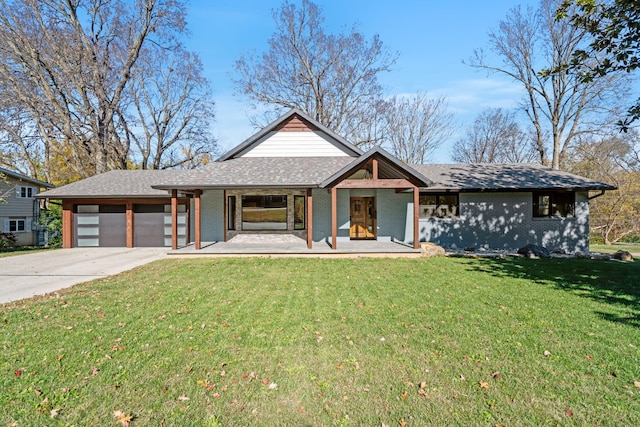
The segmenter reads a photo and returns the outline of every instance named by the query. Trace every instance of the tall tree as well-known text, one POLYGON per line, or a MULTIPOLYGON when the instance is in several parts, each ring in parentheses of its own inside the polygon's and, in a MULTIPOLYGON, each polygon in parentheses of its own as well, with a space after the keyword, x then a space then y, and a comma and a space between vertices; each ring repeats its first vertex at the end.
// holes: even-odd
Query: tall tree
POLYGON ((354 28, 335 35, 326 31, 320 7, 309 0, 302 0, 299 5, 285 1, 279 9, 273 13, 276 30, 270 38, 268 51, 259 56, 243 55, 234 64, 239 77, 234 82, 239 93, 247 97, 258 111, 268 110, 267 117, 261 115, 253 116, 254 124, 259 125, 281 113, 283 109, 297 108, 304 111, 325 126, 357 144, 377 142, 378 135, 362 132, 362 124, 369 116, 369 107, 382 97, 382 89, 377 77, 382 73, 390 70, 397 56, 386 49, 377 35, 368 40, 354 28))
POLYGON ((536 157, 535 145, 528 134, 523 131, 515 119, 513 112, 506 111, 499 108, 495 109, 490 108, 484 110, 478 115, 473 124, 467 131, 466 136, 456 141, 453 148, 452 157, 454 161, 464 163, 518 163, 535 161, 536 157))
POLYGON ((606 245, 616 242, 627 236, 640 234, 640 160, 637 155, 640 150, 640 136, 636 130, 621 134, 612 130, 611 135, 600 140, 586 139, 581 139, 572 150, 571 161, 568 165, 569 170, 587 177, 615 185, 618 190, 610 191, 590 201, 590 226, 595 235, 600 235, 606 245))
POLYGON ((482 50, 477 50, 470 62, 471 66, 500 74, 520 83, 526 92, 522 105, 535 129, 537 150, 541 163, 550 163, 553 168, 559 169, 567 151, 576 137, 582 133, 601 127, 603 118, 610 120, 610 113, 626 89, 618 75, 609 75, 587 81, 574 74, 548 72, 568 62, 576 49, 589 41, 588 32, 565 21, 554 19, 559 0, 542 0, 538 10, 515 8, 511 10, 505 20, 500 21, 498 28, 489 33, 490 49, 502 59, 502 64, 498 65, 488 62, 482 50), (544 135, 550 135, 551 157, 544 135))
MULTIPOLYGON (((574 26, 582 28, 589 32, 593 37, 588 46, 576 50, 573 57, 568 64, 564 64, 560 71, 566 66, 573 70, 578 69, 582 77, 587 81, 609 73, 620 71, 634 72, 640 65, 640 5, 637 0, 613 0, 606 1, 584 0, 564 0, 557 11, 557 18, 569 20, 574 26)), ((625 130, 634 121, 640 118, 640 99, 639 97, 629 109, 627 117, 618 122, 625 130)))
POLYGON ((122 169, 128 166, 133 147, 126 120, 131 117, 126 109, 132 105, 131 90, 132 80, 142 69, 140 63, 151 44, 162 48, 157 51, 177 51, 181 49, 177 39, 185 30, 185 8, 180 0, 0 0, 0 91, 13 100, 29 118, 29 131, 36 135, 41 145, 45 164, 50 158, 63 157, 76 176, 85 177, 111 169, 122 169))
POLYGON ((385 126, 384 140, 394 155, 404 162, 411 164, 421 164, 427 162, 435 150, 453 131, 452 123, 453 115, 447 111, 447 101, 443 97, 431 98, 425 93, 419 93, 413 96, 403 97, 397 96, 388 101, 383 114, 385 126))
POLYGON ((214 105, 211 99, 208 83, 202 74, 202 65, 197 55, 183 50, 170 51, 150 45, 145 51, 142 60, 136 65, 132 83, 129 88, 134 108, 123 122, 136 148, 134 161, 137 167, 144 169, 161 169, 181 167, 192 167, 208 160, 216 150, 216 145, 209 129, 213 117, 214 105))

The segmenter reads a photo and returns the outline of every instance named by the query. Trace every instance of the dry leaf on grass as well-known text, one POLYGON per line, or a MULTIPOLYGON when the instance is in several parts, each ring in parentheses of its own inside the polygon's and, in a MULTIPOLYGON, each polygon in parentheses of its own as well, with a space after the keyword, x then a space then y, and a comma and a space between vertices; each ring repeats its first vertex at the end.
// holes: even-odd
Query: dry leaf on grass
POLYGON ((113 413, 115 420, 116 424, 120 424, 124 427, 129 427, 131 422, 133 418, 130 414, 126 414, 123 412, 119 410, 115 410, 113 413))

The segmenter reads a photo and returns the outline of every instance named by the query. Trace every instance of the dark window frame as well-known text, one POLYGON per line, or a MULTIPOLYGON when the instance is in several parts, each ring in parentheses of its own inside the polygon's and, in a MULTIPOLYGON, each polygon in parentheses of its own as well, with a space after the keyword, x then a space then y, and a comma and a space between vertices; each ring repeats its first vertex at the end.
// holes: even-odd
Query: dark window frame
POLYGON ((532 193, 532 212, 534 218, 570 218, 575 216, 575 192, 559 191, 537 191, 532 193), (548 202, 541 205, 540 200, 544 197, 548 197, 548 202))
MULTIPOLYGON (((243 231, 284 231, 288 230, 288 209, 289 205, 288 196, 284 194, 273 194, 263 195, 245 194, 241 196, 241 225, 243 231), (261 221, 247 221, 246 214, 249 214, 249 208, 257 208, 262 210, 266 216, 265 220, 261 221), (269 220, 269 216, 273 216, 273 213, 269 214, 269 210, 284 210, 284 220, 269 220), (244 224, 250 224, 251 223, 275 224, 271 226, 257 227, 248 227, 244 224), (250 201, 259 201, 258 206, 247 206, 244 204, 250 201), (274 226, 279 223, 281 226, 274 226)), ((260 214, 254 213, 258 217, 260 214)))
POLYGON ((419 196, 419 218, 423 218, 425 219, 432 218, 445 219, 458 218, 460 214, 459 197, 459 193, 435 193, 421 192, 419 196), (446 202, 442 199, 450 198, 455 196, 455 203, 446 202), (434 203, 422 203, 427 198, 433 198, 434 203), (453 211, 451 208, 453 206, 453 211))
POLYGON ((227 230, 236 230, 236 212, 237 207, 236 200, 236 195, 228 195, 227 198, 227 230))

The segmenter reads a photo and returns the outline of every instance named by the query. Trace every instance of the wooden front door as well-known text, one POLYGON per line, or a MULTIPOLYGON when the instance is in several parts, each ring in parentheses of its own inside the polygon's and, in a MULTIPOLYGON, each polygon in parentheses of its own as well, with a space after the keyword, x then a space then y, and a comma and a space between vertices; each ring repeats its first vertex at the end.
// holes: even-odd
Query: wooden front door
POLYGON ((375 197, 350 197, 350 239, 376 239, 376 222, 375 197))

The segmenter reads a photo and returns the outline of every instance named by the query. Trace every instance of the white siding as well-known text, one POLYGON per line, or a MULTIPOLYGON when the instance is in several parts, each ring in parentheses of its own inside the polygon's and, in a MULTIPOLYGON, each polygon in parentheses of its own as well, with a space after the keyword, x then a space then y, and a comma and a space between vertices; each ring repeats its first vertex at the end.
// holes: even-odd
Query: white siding
POLYGON ((247 150, 241 153, 236 157, 326 157, 347 156, 350 155, 341 148, 339 143, 331 139, 323 133, 319 132, 304 131, 300 132, 292 131, 281 131, 279 132, 272 132, 268 134, 247 150))

